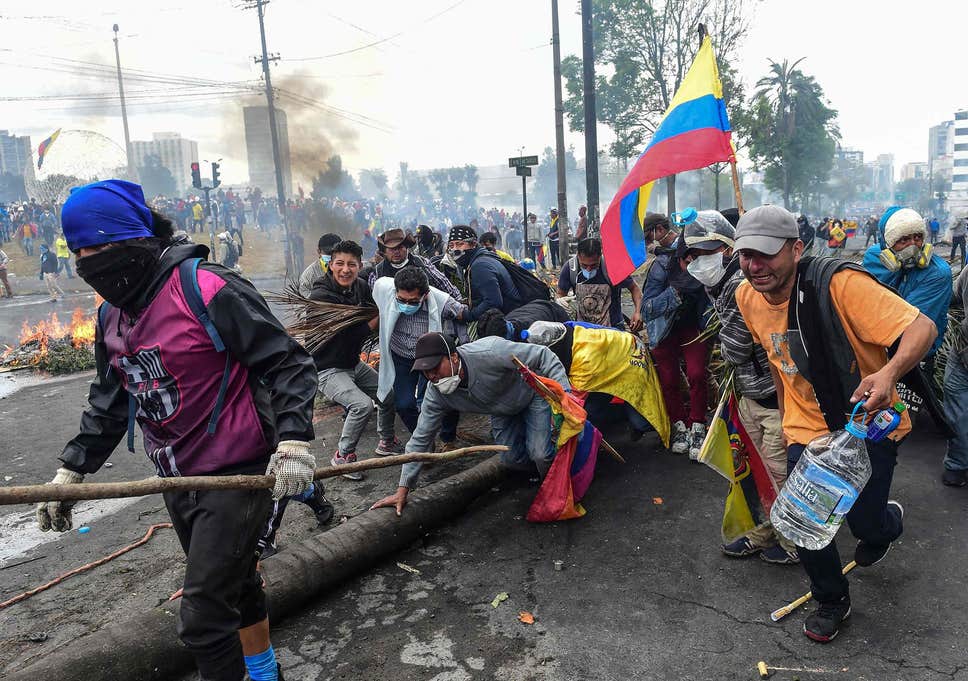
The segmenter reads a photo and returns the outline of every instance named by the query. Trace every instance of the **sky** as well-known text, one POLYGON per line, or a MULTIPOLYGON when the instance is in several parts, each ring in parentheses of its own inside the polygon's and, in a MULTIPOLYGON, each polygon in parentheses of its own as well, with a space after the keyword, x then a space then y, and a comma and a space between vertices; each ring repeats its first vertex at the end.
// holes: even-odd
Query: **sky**
MULTIPOLYGON (((280 104, 289 114, 291 148, 305 174, 337 152, 349 170, 384 166, 392 180, 401 160, 418 169, 471 163, 480 166, 505 164, 508 156, 539 153, 554 142, 550 0, 272 0, 265 14, 269 50, 281 58, 272 67, 273 84, 285 91, 280 104)), ((95 130, 124 145, 115 73, 112 25, 118 23, 132 140, 149 139, 155 131, 176 131, 199 142, 201 159, 223 158, 223 182, 247 182, 241 105, 260 103, 261 69, 252 59, 260 50, 257 15, 244 0, 160 0, 150 3, 111 0, 80 4, 76 0, 0 0, 0 129, 31 136, 34 147, 56 128, 95 130)), ((809 3, 763 0, 754 5, 750 30, 736 57, 739 73, 749 89, 768 71, 768 60, 805 58, 800 68, 817 79, 837 111, 843 146, 862 149, 867 161, 882 153, 894 153, 896 174, 903 163, 926 160, 928 127, 952 118, 954 110, 968 107, 968 81, 965 77, 963 27, 968 24, 968 3, 922 0, 903 13, 890 4, 865 0, 815 0, 809 3)), ((560 0, 562 56, 581 53, 578 0, 560 0)), ((580 159, 585 155, 582 135, 565 133, 580 159)), ((603 148, 611 135, 603 128, 598 139, 603 148)))

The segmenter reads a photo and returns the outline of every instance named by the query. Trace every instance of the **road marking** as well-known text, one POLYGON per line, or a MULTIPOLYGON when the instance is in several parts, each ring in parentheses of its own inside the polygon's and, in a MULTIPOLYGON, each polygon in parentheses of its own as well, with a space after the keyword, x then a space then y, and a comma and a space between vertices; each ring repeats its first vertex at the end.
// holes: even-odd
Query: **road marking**
MULTIPOLYGON (((12 302, 6 303, 0 306, 0 310, 21 307, 41 305, 50 306, 50 299, 40 296, 36 299, 19 302, 12 302)), ((95 297, 93 292, 91 293, 78 293, 66 295, 62 303, 71 300, 78 300, 95 297)), ((51 308, 55 312, 59 310, 56 308, 51 308)))
MULTIPOLYGON (((52 531, 43 532, 37 527, 35 509, 27 511, 0 516, 0 560, 4 565, 21 556, 38 546, 58 540, 66 534, 52 531)), ((73 514, 74 529, 111 515, 136 502, 145 497, 100 500, 80 502, 75 506, 73 514)))

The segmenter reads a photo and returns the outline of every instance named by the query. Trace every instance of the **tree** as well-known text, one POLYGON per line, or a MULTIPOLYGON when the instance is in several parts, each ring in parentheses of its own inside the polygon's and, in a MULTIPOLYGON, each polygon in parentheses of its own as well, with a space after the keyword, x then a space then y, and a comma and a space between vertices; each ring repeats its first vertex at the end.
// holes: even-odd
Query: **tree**
POLYGON ((338 197, 343 200, 359 198, 359 192, 352 176, 342 167, 342 158, 338 155, 332 155, 326 163, 326 168, 317 174, 312 183, 311 197, 316 200, 325 197, 338 197))
POLYGON ((770 73, 757 82, 757 91, 750 107, 748 125, 749 153, 757 169, 764 172, 764 182, 767 188, 782 193, 785 208, 791 208, 791 199, 795 194, 803 204, 812 193, 817 193, 827 181, 839 135, 836 123, 837 112, 826 105, 823 90, 813 77, 805 75, 798 67, 802 59, 790 64, 786 59, 781 63, 770 61, 770 73))
MULTIPOLYGON (((529 202, 537 206, 550 208, 557 207, 557 159, 553 147, 545 147, 539 164, 534 171, 534 187, 529 192, 529 202)), ((566 182, 569 202, 579 204, 584 203, 585 187, 584 169, 579 167, 573 145, 566 150, 565 157, 566 182)), ((577 210, 573 213, 577 217, 577 210)))
POLYGON ((359 184, 361 193, 367 197, 382 198, 386 196, 386 192, 388 185, 388 178, 385 171, 381 168, 374 168, 372 169, 365 169, 360 172, 359 184))
POLYGON ((150 197, 162 196, 171 197, 176 193, 176 182, 170 170, 163 165, 159 156, 152 154, 145 157, 143 166, 138 168, 138 173, 145 196, 150 197))
POLYGON ((410 193, 410 179, 411 175, 409 169, 409 164, 406 162, 400 162, 398 176, 394 186, 394 188, 399 198, 407 197, 410 193))
MULTIPOLYGON (((610 147, 611 155, 624 161, 639 153, 645 142, 654 132, 701 45, 696 31, 699 24, 704 22, 712 39, 722 71, 733 61, 736 49, 749 28, 749 0, 593 0, 595 60, 602 68, 596 75, 596 100, 598 120, 613 130, 616 140, 610 147)), ((581 60, 576 56, 568 56, 561 63, 568 97, 565 104, 571 130, 582 132, 584 123, 581 60)), ((675 207, 675 178, 667 182, 670 211, 675 207)), ((724 79, 724 100, 735 108, 742 102, 729 100, 724 79)))
POLYGON ((822 192, 834 205, 834 212, 839 215, 844 215, 848 204, 856 200, 868 185, 868 174, 861 163, 841 156, 835 158, 830 174, 829 179, 822 192))

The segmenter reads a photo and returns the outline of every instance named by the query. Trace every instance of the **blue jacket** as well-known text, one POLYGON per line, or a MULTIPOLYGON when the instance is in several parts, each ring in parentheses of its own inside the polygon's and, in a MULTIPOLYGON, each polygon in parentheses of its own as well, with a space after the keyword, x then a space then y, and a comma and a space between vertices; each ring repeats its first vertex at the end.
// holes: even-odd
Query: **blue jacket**
POLYGON ((702 285, 690 276, 680 270, 674 247, 679 243, 675 242, 671 247, 658 249, 653 256, 654 260, 649 267, 642 287, 643 291, 641 314, 645 324, 650 348, 655 348, 683 318, 696 321, 701 331, 705 325, 706 311, 709 306, 709 300, 702 285))
POLYGON ((947 315, 952 293, 952 281, 950 265, 937 255, 933 254, 926 268, 903 269, 896 272, 889 271, 878 258, 883 248, 879 245, 872 245, 864 254, 863 267, 881 282, 897 290, 902 298, 916 307, 937 325, 938 335, 928 354, 933 355, 942 344, 947 324, 947 315))
POLYGON ((472 254, 469 269, 468 303, 471 307, 465 321, 476 321, 487 309, 496 308, 506 313, 521 306, 523 302, 520 294, 510 275, 500 259, 479 246, 472 254))

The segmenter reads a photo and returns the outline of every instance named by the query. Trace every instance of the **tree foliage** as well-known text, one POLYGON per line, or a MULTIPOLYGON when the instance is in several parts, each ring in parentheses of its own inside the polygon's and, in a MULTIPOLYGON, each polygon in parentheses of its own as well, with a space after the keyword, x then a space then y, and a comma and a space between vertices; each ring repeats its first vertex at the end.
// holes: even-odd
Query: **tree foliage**
MULTIPOLYGON (((732 72, 728 67, 734 58, 736 49, 749 28, 749 0, 593 0, 595 52, 596 72, 596 106, 599 121, 612 129, 616 138, 610 148, 610 154, 622 160, 635 157, 656 128, 693 60, 700 45, 696 27, 701 23, 705 25, 713 41, 724 82, 724 97, 731 105, 730 97, 742 93, 726 86, 732 72)), ((578 56, 568 56, 561 62, 567 95, 565 106, 571 130, 583 131, 582 62, 578 56)))
POLYGON ((163 165, 159 156, 153 154, 145 156, 144 165, 137 169, 143 190, 146 197, 164 196, 169 197, 174 196, 176 192, 176 181, 170 170, 163 165))
POLYGON ((360 191, 364 196, 368 197, 385 198, 389 182, 385 171, 381 168, 373 168, 360 171, 359 181, 360 191))
POLYGON ((324 197, 338 197, 343 200, 359 198, 359 191, 351 174, 343 168, 341 156, 333 155, 327 160, 325 169, 317 173, 312 182, 312 198, 317 200, 324 197))
MULTIPOLYGON (((536 206, 550 209, 557 206, 557 161, 555 150, 551 147, 545 147, 540 162, 534 173, 534 188, 529 191, 529 204, 533 201, 536 206)), ((584 203, 585 191, 585 178, 584 169, 579 167, 574 151, 574 147, 570 147, 566 150, 565 157, 566 183, 569 204, 579 204, 584 203)), ((574 222, 577 218, 577 211, 569 210, 569 219, 574 222)))
POLYGON ((839 215, 843 215, 848 204, 857 200, 869 185, 869 177, 862 163, 838 155, 834 160, 823 194, 830 199, 834 206, 834 212, 839 215))
POLYGON ((798 67, 802 59, 790 64, 787 59, 780 63, 770 60, 770 73, 757 82, 757 89, 751 104, 748 123, 749 153, 757 169, 764 172, 764 181, 767 188, 782 194, 785 207, 790 208, 792 198, 797 196, 802 204, 812 195, 822 193, 828 180, 839 135, 836 123, 837 112, 826 105, 822 88, 813 77, 806 74, 798 67))

